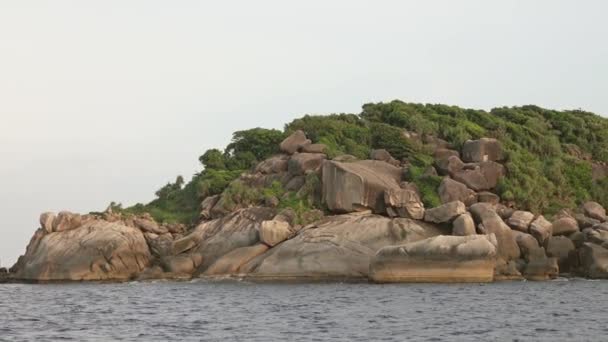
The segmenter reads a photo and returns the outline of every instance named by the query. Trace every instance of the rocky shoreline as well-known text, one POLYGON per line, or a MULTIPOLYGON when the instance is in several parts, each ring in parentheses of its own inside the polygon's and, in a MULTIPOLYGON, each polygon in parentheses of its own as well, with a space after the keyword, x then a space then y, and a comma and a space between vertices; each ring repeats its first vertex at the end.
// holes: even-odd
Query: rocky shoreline
POLYGON ((319 208, 300 213, 293 209, 277 207, 278 199, 269 197, 263 205, 252 206, 238 196, 214 195, 202 200, 200 220, 195 226, 156 223, 150 215, 129 215, 107 211, 101 214, 45 213, 40 216, 40 227, 33 235, 25 253, 11 269, 0 273, 0 282, 111 281, 237 277, 257 281, 369 281, 377 283, 400 282, 487 282, 518 279, 547 280, 563 275, 599 279, 608 277, 608 223, 605 210, 599 203, 587 202, 576 208, 566 208, 551 217, 520 210, 501 198, 493 191, 507 172, 502 163, 505 154, 499 140, 487 138, 467 141, 460 151, 452 149, 448 143, 436 137, 424 137, 424 144, 434 151, 435 165, 424 172, 444 176, 437 190, 442 204, 433 208, 425 208, 418 188, 408 180, 409 162, 396 160, 385 150, 373 150, 368 161, 345 155, 329 158, 323 144, 313 144, 302 131, 297 131, 280 143, 282 152, 260 163, 234 182, 252 188, 264 188, 276 183, 321 204, 319 208))

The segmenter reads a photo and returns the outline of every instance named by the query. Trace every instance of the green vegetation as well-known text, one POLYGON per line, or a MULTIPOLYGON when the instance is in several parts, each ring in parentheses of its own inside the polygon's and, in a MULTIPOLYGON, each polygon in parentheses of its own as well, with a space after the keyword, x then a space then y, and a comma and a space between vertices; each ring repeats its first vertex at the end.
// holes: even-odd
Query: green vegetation
POLYGON ((216 149, 207 150, 199 159, 205 169, 197 174, 186 185, 181 177, 159 190, 156 199, 148 204, 119 210, 134 212, 149 211, 158 221, 176 221, 188 223, 196 218, 202 198, 222 193, 226 201, 262 203, 269 197, 277 197, 281 208, 292 208, 300 214, 313 208, 322 208, 322 203, 316 203, 312 194, 319 189, 319 180, 307 179, 305 189, 296 194, 284 191, 278 182, 262 189, 252 189, 242 182, 234 180, 257 163, 278 152, 280 142, 290 133, 302 129, 313 142, 326 144, 329 158, 343 154, 350 154, 362 159, 367 158, 372 148, 385 148, 398 160, 408 160, 411 166, 407 176, 420 189, 425 205, 429 207, 439 205, 437 190, 440 177, 424 175, 424 170, 433 163, 432 150, 423 142, 430 136, 443 139, 451 144, 453 148, 459 149, 466 140, 492 136, 502 142, 507 154, 507 175, 499 184, 497 192, 504 200, 513 202, 518 208, 550 213, 564 207, 574 207, 584 201, 593 199, 608 207, 608 180, 591 180, 591 161, 608 162, 608 119, 581 110, 565 111, 548 110, 533 106, 495 108, 489 112, 443 105, 415 104, 394 101, 387 103, 365 104, 361 114, 337 114, 325 116, 305 116, 286 125, 284 132, 259 128, 234 133, 232 142, 223 151, 216 149), (406 137, 405 131, 416 133, 418 138, 406 137))

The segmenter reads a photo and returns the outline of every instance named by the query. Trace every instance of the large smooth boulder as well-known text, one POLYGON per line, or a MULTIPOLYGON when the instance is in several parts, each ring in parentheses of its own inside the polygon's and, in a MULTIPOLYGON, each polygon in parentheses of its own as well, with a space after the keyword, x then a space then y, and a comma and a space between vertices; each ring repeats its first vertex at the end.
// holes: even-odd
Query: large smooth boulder
POLYGON ((431 209, 427 209, 425 212, 424 220, 428 222, 439 223, 445 223, 452 222, 454 219, 463 214, 466 213, 466 208, 465 204, 459 201, 453 201, 431 209))
POLYGON ((552 236, 552 223, 545 219, 544 216, 540 215, 530 224, 529 230, 530 234, 536 238, 540 245, 544 245, 545 241, 552 236))
POLYGON ((306 144, 301 146, 299 151, 301 152, 308 153, 325 153, 328 147, 324 144, 306 144))
POLYGON ((272 247, 288 239, 293 233, 289 223, 285 221, 275 220, 270 220, 261 222, 260 231, 260 240, 265 244, 272 247))
POLYGON ((375 149, 370 152, 370 159, 379 161, 383 161, 395 166, 399 166, 400 163, 396 159, 392 157, 388 151, 384 149, 375 149))
POLYGON ((314 153, 295 153, 290 159, 288 163, 288 171, 290 175, 295 176, 304 175, 308 171, 314 171, 319 170, 323 162, 326 158, 326 154, 314 153))
POLYGON ((139 229, 101 220, 92 220, 77 228, 51 233, 46 233, 41 229, 35 235, 27 249, 26 254, 22 256, 15 266, 16 278, 24 280, 46 281, 75 280, 127 280, 133 278, 150 264, 152 257, 143 234, 139 229))
POLYGON ((402 188, 398 189, 391 189, 385 190, 384 195, 385 204, 390 217, 394 217, 397 216, 419 220, 423 219, 425 210, 424 206, 417 192, 411 189, 405 189, 402 188))
POLYGON ((297 130, 285 139, 280 143, 280 150, 288 154, 293 154, 299 150, 300 146, 309 144, 312 142, 306 138, 306 134, 301 130, 297 130))
POLYGON ((487 234, 495 234, 498 243, 497 245, 498 257, 503 259, 506 262, 519 258, 520 254, 520 250, 515 238, 513 231, 509 228, 495 211, 490 210, 486 210, 480 212, 480 220, 487 234))
POLYGON ((464 168, 464 164, 460 158, 456 155, 452 155, 440 159, 436 159, 435 164, 437 171, 442 175, 453 175, 460 171, 464 168))
POLYGON ((489 203, 494 205, 498 205, 500 202, 500 198, 497 194, 487 191, 482 191, 477 194, 477 198, 478 202, 489 203))
POLYGON ((543 256, 529 261, 524 267, 522 274, 527 280, 531 280, 542 281, 556 278, 558 275, 560 270, 556 258, 543 256))
POLYGON ((575 246, 573 242, 569 238, 562 236, 554 236, 547 239, 546 253, 548 257, 555 257, 558 261, 560 272, 564 273, 570 271, 569 258, 570 253, 575 250, 575 246))
POLYGON ((285 172, 288 168, 288 164, 289 156, 284 154, 279 154, 281 155, 276 155, 269 158, 261 162, 256 166, 255 171, 256 173, 269 174, 273 174, 285 172))
POLYGON ((507 223, 512 229, 517 230, 521 232, 528 232, 529 227, 532 222, 535 218, 533 213, 526 211, 522 211, 518 210, 511 215, 507 221, 507 223))
POLYGON ((518 231, 514 231, 513 234, 515 237, 516 242, 520 250, 521 257, 528 262, 539 257, 545 257, 545 251, 539 246, 538 242, 534 237, 529 234, 520 232, 518 231))
POLYGON ((161 261, 162 267, 164 271, 170 273, 183 276, 188 276, 192 274, 200 264, 202 260, 199 255, 191 254, 182 254, 184 255, 170 256, 162 257, 161 261))
POLYGON ((477 235, 467 236, 438 236, 415 242, 402 245, 385 247, 378 251, 370 264, 370 277, 373 281, 382 283, 399 282, 491 282, 493 278, 496 253, 496 241, 493 236, 477 235))
POLYGON ((61 211, 53 221, 53 232, 60 232, 69 230, 74 229, 81 226, 83 222, 82 221, 82 216, 78 214, 73 213, 66 211, 61 211))
POLYGON ((476 164, 467 164, 463 170, 456 172, 452 175, 454 179, 466 185, 470 188, 476 191, 483 191, 493 189, 498 185, 498 181, 505 175, 504 166, 495 162, 489 161, 485 162, 481 162, 476 164))
POLYGON ((296 279, 303 280, 331 280, 366 279, 368 275, 370 260, 380 248, 420 240, 443 233, 437 227, 409 219, 401 218, 390 219, 382 216, 367 214, 354 213, 350 214, 327 217, 303 229, 293 238, 284 242, 260 256, 240 268, 241 273, 248 273, 252 278, 284 280, 296 279))
POLYGON ((48 234, 49 233, 53 232, 53 223, 56 217, 55 213, 50 212, 46 212, 42 214, 41 213, 39 220, 41 228, 45 230, 48 234))
POLYGON ((453 222, 452 235, 458 236, 475 235, 476 233, 475 223, 472 217, 469 213, 464 213, 456 218, 453 222))
POLYGON ((252 246, 260 243, 259 229, 263 221, 271 220, 276 214, 276 209, 268 208, 254 207, 235 211, 219 219, 204 222, 200 224, 188 235, 183 238, 173 242, 173 254, 176 255, 186 252, 198 255, 202 258, 202 263, 197 267, 197 272, 202 272, 222 256, 238 248, 252 246))
POLYGON ((504 159, 504 152, 501 144, 498 140, 490 138, 482 138, 478 140, 469 140, 465 142, 462 148, 462 159, 466 162, 500 161, 504 159))
POLYGON ((592 243, 586 242, 582 246, 578 251, 579 259, 584 276, 595 279, 608 279, 608 249, 592 243))
POLYGON ((477 196, 475 192, 469 188, 464 184, 454 180, 448 177, 444 177, 437 191, 443 204, 455 201, 459 201, 463 202, 467 207, 477 202, 477 196))
POLYGON ((453 179, 464 184, 469 188, 475 191, 482 191, 491 189, 488 182, 484 176, 481 172, 479 168, 471 170, 468 169, 457 172, 453 175, 453 179))
POLYGON ((579 227, 577 221, 573 218, 568 216, 564 216, 559 218, 553 222, 552 227, 552 235, 556 236, 557 235, 568 235, 579 231, 579 227))
POLYGON ((585 215, 593 219, 594 219, 598 220, 602 222, 606 221, 607 217, 606 216, 606 210, 599 203, 595 202, 587 202, 583 204, 583 208, 585 215))
POLYGON ((387 163, 379 161, 364 160, 345 163, 330 161, 324 161, 322 169, 322 192, 323 201, 332 212, 339 213, 346 213, 370 209, 376 213, 386 213, 384 197, 385 190, 392 189, 400 189, 401 169, 387 163))
POLYGON ((209 196, 204 199, 201 204, 201 207, 200 218, 204 220, 208 220, 212 218, 211 212, 213 208, 218 202, 220 198, 220 197, 219 193, 218 195, 209 196))
POLYGON ((472 216, 477 223, 481 223, 481 218, 483 214, 489 211, 497 213, 496 206, 490 203, 475 203, 469 207, 469 210, 472 216))
POLYGON ((265 244, 260 244, 262 243, 251 246, 238 248, 226 254, 214 262, 204 273, 206 275, 226 275, 239 274, 241 267, 253 259, 266 252, 270 248, 265 244))
POLYGON ((160 235, 168 233, 167 229, 158 225, 159 224, 154 221, 149 219, 143 218, 136 218, 134 221, 135 226, 137 227, 144 232, 147 232, 156 234, 160 235))

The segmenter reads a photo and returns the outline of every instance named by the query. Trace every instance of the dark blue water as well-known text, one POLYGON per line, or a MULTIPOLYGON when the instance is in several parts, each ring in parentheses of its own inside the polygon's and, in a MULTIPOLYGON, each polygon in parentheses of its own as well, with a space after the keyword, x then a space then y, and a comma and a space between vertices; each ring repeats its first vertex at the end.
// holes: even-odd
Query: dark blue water
POLYGON ((399 284, 395 285, 345 284, 258 284, 242 282, 210 282, 206 281, 106 284, 27 285, 17 284, 0 285, 0 341, 50 341, 63 340, 86 341, 349 341, 563 341, 608 341, 608 281, 571 280, 546 282, 509 282, 481 285, 399 284))

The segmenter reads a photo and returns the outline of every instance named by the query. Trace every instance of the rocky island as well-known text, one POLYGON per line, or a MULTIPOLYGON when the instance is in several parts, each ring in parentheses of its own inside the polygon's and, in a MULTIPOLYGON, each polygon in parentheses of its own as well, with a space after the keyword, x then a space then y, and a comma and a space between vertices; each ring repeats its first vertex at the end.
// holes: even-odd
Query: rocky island
POLYGON ((259 129, 236 132, 225 150, 210 149, 199 158, 205 168, 186 184, 181 176, 158 191, 155 201, 126 208, 113 202, 105 211, 79 214, 69 212, 45 213, 25 252, 10 270, 0 270, 2 281, 114 281, 208 277, 232 277, 263 281, 485 282, 516 279, 547 280, 560 276, 608 278, 608 222, 605 208, 608 204, 608 119, 582 111, 552 111, 533 106, 494 109, 489 112, 441 105, 426 105, 395 102, 364 105, 362 113, 304 117, 287 124, 284 131, 259 129))

